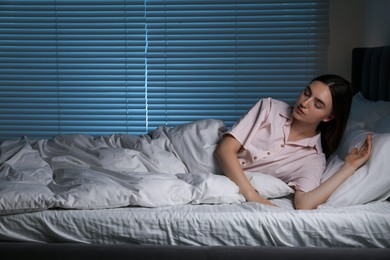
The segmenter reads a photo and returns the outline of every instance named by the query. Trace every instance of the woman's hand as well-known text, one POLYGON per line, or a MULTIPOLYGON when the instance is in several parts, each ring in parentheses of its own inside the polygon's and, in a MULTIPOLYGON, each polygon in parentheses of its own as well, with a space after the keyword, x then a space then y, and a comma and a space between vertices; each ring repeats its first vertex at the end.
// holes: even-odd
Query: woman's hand
POLYGON ((246 201, 250 202, 254 202, 275 206, 275 205, 268 200, 261 197, 259 195, 250 183, 245 175, 243 170, 238 160, 237 155, 242 146, 233 136, 227 135, 222 138, 215 151, 215 155, 225 175, 236 184, 239 188, 239 192, 245 197, 246 201))
POLYGON ((356 147, 352 149, 352 151, 348 154, 347 154, 345 158, 345 162, 357 169, 363 165, 365 163, 366 163, 370 156, 372 148, 372 133, 368 134, 366 139, 364 143, 360 149, 356 147))
POLYGON ((252 194, 245 194, 244 196, 247 202, 255 202, 260 203, 265 205, 276 206, 276 205, 272 203, 272 202, 267 199, 263 198, 256 193, 258 192, 256 192, 252 194))
POLYGON ((329 197, 346 179, 354 174, 359 167, 366 163, 370 156, 372 148, 372 134, 368 134, 365 142, 360 149, 356 148, 352 149, 350 153, 346 155, 345 162, 341 168, 332 176, 316 188, 306 193, 298 190, 295 193, 295 197, 294 201, 296 209, 313 209, 317 208, 320 204, 324 203, 329 197))
POLYGON ((279 207, 270 201, 266 199, 260 197, 260 199, 255 201, 255 202, 270 206, 279 207))

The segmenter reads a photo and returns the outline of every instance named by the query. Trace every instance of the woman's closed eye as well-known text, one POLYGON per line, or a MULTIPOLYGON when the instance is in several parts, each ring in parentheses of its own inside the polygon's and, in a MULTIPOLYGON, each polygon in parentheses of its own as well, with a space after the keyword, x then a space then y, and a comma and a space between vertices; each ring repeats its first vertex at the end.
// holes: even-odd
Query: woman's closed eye
POLYGON ((317 109, 321 109, 325 107, 324 106, 323 104, 319 102, 315 102, 315 106, 317 109))
POLYGON ((311 95, 311 91, 309 86, 307 86, 304 90, 303 94, 308 97, 311 95))
MULTIPOLYGON (((318 109, 323 109, 327 106, 325 104, 321 99, 314 97, 314 106, 318 109)), ((311 86, 307 86, 304 90, 303 92, 304 96, 308 97, 308 98, 312 96, 312 91, 310 87, 311 86)))

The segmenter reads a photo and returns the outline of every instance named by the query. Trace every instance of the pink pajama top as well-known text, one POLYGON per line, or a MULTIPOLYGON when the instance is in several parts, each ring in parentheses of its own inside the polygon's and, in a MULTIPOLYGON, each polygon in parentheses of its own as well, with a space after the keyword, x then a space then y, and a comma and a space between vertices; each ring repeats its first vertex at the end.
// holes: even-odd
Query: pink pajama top
POLYGON ((243 147, 238 154, 238 159, 244 171, 265 173, 277 177, 296 189, 307 192, 317 187, 320 183, 321 177, 325 169, 326 161, 325 156, 322 150, 320 134, 310 138, 291 142, 287 140, 289 135, 292 118, 292 109, 287 103, 267 98, 259 101, 237 122, 227 134, 231 135, 241 143, 243 147))

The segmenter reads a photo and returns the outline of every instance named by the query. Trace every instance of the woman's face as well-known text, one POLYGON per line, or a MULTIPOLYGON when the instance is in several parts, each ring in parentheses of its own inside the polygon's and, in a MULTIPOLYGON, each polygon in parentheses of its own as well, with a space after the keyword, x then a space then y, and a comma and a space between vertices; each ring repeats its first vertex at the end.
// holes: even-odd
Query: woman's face
POLYGON ((293 111, 293 117, 297 120, 310 124, 317 125, 322 121, 326 122, 333 119, 332 110, 332 96, 329 87, 325 84, 319 81, 314 81, 302 91, 295 104, 293 111))

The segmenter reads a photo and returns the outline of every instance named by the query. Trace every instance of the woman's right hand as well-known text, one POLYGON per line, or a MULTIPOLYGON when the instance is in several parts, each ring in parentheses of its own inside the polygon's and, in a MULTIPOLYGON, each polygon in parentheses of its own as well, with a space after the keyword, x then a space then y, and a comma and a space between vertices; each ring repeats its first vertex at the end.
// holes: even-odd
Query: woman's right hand
POLYGON ((245 175, 243 170, 238 160, 237 155, 242 146, 233 136, 227 135, 222 138, 215 151, 215 155, 225 175, 236 184, 239 188, 239 192, 245 197, 246 201, 251 202, 255 202, 267 205, 275 205, 268 200, 261 197, 259 195, 250 183, 245 175))

